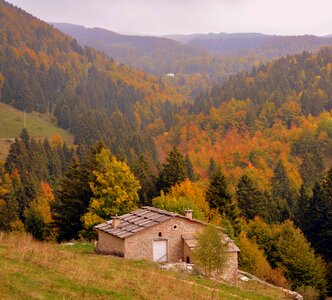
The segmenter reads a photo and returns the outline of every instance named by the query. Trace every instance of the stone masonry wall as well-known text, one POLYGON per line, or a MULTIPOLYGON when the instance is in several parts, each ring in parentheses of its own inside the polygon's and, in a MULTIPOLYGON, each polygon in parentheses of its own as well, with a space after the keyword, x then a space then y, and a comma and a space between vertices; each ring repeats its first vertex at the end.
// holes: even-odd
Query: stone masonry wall
POLYGON ((171 219, 160 224, 139 232, 125 239, 125 258, 132 259, 140 259, 153 260, 153 241, 158 240, 167 240, 168 253, 167 262, 179 262, 183 260, 183 249, 184 247, 182 237, 182 233, 194 233, 203 230, 205 226, 201 224, 177 217, 171 219), (159 237, 159 232, 161 232, 162 237, 159 237), (177 229, 173 229, 175 225, 177 229))
POLYGON ((221 274, 218 276, 216 276, 212 275, 212 278, 217 279, 215 280, 221 279, 225 281, 233 284, 237 284, 238 280, 238 253, 236 252, 232 252, 228 253, 228 259, 226 263, 225 264, 222 274, 221 274))
POLYGON ((121 239, 117 237, 106 233, 102 231, 98 230, 98 240, 96 246, 96 252, 99 253, 104 254, 108 254, 120 256, 124 256, 125 252, 125 243, 124 239, 121 239))

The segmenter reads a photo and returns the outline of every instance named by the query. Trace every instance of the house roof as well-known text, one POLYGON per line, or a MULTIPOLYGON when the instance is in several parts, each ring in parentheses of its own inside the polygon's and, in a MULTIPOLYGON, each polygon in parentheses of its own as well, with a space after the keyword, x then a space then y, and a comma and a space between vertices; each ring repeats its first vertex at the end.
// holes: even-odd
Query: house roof
POLYGON ((174 217, 178 217, 186 219, 192 222, 199 223, 206 225, 209 223, 198 220, 189 218, 179 214, 171 212, 148 206, 144 206, 144 207, 119 217, 120 221, 119 225, 117 227, 113 227, 112 220, 105 222, 94 227, 99 230, 100 230, 112 235, 116 236, 120 238, 125 238, 130 236, 138 232, 151 227, 157 225, 162 222, 166 221, 174 217))
POLYGON ((177 215, 178 214, 166 211, 151 207, 143 207, 139 209, 119 217, 120 221, 119 225, 117 227, 113 227, 112 220, 105 222, 94 227, 99 230, 100 230, 115 236, 122 238, 128 237, 138 232, 156 225, 167 220, 168 220, 177 215))

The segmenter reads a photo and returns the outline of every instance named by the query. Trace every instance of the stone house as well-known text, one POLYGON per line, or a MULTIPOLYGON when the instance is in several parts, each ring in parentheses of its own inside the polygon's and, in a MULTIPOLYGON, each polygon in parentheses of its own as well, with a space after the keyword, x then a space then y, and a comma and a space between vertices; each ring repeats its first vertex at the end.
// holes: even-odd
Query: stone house
MULTIPOLYGON (((147 206, 118 217, 113 217, 110 221, 94 226, 98 233, 98 240, 96 244, 96 249, 97 253, 114 255, 130 259, 144 259, 159 262, 167 262, 172 263, 181 262, 192 263, 192 251, 197 245, 195 234, 204 231, 202 230, 209 224, 192 218, 192 210, 186 210, 184 216, 179 214, 147 206)), ((229 257, 225 271, 221 276, 224 280, 233 283, 237 283, 238 261, 238 254, 239 250, 235 244, 228 236, 224 235, 227 244, 229 257)))

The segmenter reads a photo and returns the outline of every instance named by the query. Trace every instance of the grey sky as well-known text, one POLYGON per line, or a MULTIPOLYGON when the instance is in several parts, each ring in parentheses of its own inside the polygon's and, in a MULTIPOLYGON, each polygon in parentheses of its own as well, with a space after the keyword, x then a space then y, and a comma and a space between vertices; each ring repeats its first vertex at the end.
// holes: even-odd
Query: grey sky
POLYGON ((128 33, 158 35, 173 33, 242 32, 259 32, 271 34, 291 35, 302 34, 312 34, 321 35, 332 34, 332 0, 198 0, 8 0, 12 3, 24 9, 43 20, 54 22, 64 22, 84 25, 88 27, 101 27, 121 33, 128 33))

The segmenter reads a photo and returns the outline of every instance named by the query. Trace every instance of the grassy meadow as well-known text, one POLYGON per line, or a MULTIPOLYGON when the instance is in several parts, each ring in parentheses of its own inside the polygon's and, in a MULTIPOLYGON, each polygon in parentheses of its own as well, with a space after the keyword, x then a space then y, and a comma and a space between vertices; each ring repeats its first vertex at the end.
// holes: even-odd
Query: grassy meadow
POLYGON ((4 234, 0 233, 0 299, 148 299, 262 299, 286 299, 284 295, 276 289, 265 287, 253 282, 241 283, 236 287, 211 281, 202 277, 169 271, 162 270, 154 263, 143 261, 131 261, 109 256, 95 255, 92 244, 87 243, 65 244, 61 245, 37 242, 27 235, 4 234))
MULTIPOLYGON (((24 127, 24 113, 10 106, 0 102, 0 161, 5 159, 9 149, 11 142, 9 139, 11 139, 19 137, 21 131, 24 127)), ((47 115, 39 114, 35 112, 30 113, 26 113, 26 126, 29 133, 33 137, 37 139, 43 139, 46 137, 51 138, 53 135, 58 134, 62 137, 63 140, 69 144, 73 144, 73 136, 66 131, 56 126, 56 124, 47 115)))

